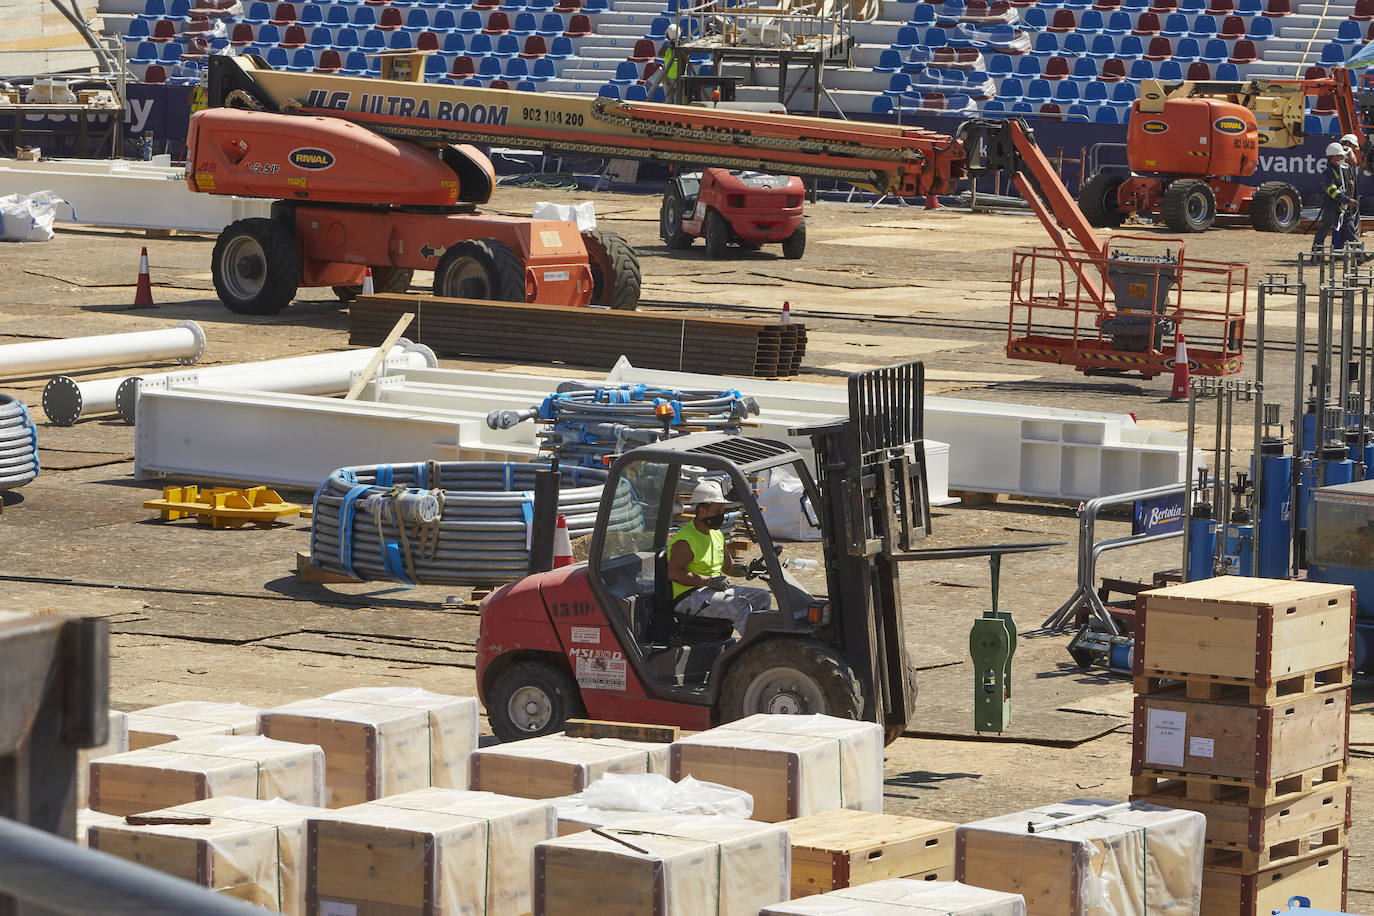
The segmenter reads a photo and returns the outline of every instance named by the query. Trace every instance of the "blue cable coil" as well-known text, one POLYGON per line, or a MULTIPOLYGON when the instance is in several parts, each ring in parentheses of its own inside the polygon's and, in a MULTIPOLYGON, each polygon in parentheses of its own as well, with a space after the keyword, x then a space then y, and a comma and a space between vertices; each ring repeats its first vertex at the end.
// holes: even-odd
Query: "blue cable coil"
POLYGON ((38 476, 40 468, 36 425, 25 405, 16 398, 6 395, 0 395, 0 490, 13 489, 26 485, 38 476))

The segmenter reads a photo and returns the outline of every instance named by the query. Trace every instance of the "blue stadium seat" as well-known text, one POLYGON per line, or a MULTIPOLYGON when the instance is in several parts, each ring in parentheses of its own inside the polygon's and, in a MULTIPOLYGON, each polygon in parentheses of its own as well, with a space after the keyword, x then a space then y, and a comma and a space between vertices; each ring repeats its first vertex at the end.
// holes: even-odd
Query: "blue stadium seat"
POLYGON ((1092 122, 1092 112, 1088 107, 1082 104, 1070 105, 1065 115, 1067 120, 1073 120, 1083 122, 1092 122))
POLYGON ((129 58, 130 62, 143 64, 157 62, 161 49, 158 43, 148 41, 144 41, 137 44, 131 57, 129 58))
POLYGON ((1260 15, 1263 10, 1262 0, 1236 0, 1235 6, 1235 10, 1237 14, 1248 17, 1260 15))
POLYGON ((460 32, 453 31, 445 35, 441 46, 445 54, 464 54, 467 50, 466 42, 464 35, 460 32))
POLYGON ((269 23, 259 26, 256 38, 258 44, 269 45, 275 45, 282 41, 280 30, 277 26, 269 23))
POLYGON ((325 24, 334 27, 344 27, 350 25, 350 19, 348 9, 346 6, 339 4, 333 4, 328 7, 325 19, 325 24))
POLYGON ((458 29, 466 33, 475 33, 480 32, 484 26, 483 20, 480 12, 470 9, 463 11, 458 23, 458 29))
POLYGON ((988 72, 995 77, 1008 76, 1014 72, 1014 66, 1010 55, 998 53, 992 56, 989 61, 988 66, 988 72))
POLYGON ((945 0, 937 13, 936 22, 944 24, 955 24, 961 20, 965 12, 965 5, 963 0, 945 0))
POLYGON ((901 56, 901 52, 895 49, 890 48, 881 50, 877 64, 873 68, 874 72, 881 73, 895 73, 902 69, 903 61, 901 56))
POLYGON ((307 3, 301 6, 299 15, 296 23, 305 26, 311 26, 318 25, 323 23, 323 9, 319 4, 313 3, 307 3))
POLYGON ((1037 5, 1023 9, 1020 13, 1022 21, 1027 29, 1035 31, 1042 31, 1048 27, 1048 18, 1044 7, 1037 5))
POLYGON ((1273 20, 1267 17, 1257 16, 1249 20, 1247 28, 1247 37, 1253 40, 1258 41, 1274 37, 1274 31, 1273 20))
POLYGON ((493 54, 499 58, 506 59, 517 56, 521 49, 521 38, 511 33, 506 33, 496 37, 496 41, 493 54))
POLYGON ((882 91, 885 95, 893 97, 898 97, 910 90, 911 84, 911 80, 910 76, 904 73, 897 73, 890 77, 888 89, 882 91))
MULTIPOLYGON (((1092 60, 1103 60, 1116 56, 1117 51, 1115 41, 1111 35, 1096 35, 1088 50, 1088 58, 1078 58, 1077 63, 1087 62, 1091 64, 1092 60)), ((1095 72, 1095 64, 1093 67, 1095 72)))
POLYGON ((124 36, 127 41, 135 41, 147 38, 150 34, 149 21, 142 18, 132 18, 128 24, 128 29, 124 36))
POLYGON ((366 55, 360 51, 350 51, 344 61, 344 69, 339 72, 349 75, 362 75, 366 73, 368 69, 368 61, 366 55))
POLYGON ((874 97, 871 104, 871 114, 880 116, 893 114, 894 110, 892 99, 885 95, 880 94, 874 97))
POLYGON ((1339 42, 1333 41, 1323 47, 1320 58, 1319 64, 1323 66, 1340 66, 1344 64, 1346 60, 1347 48, 1339 42))
POLYGON ((1109 105, 1102 105, 1097 108, 1094 117, 1095 123, 1108 124, 1116 124, 1120 123, 1116 109, 1109 105))
POLYGON ((611 82, 622 85, 637 82, 639 78, 639 70, 636 64, 626 60, 619 63, 616 68, 615 75, 611 78, 611 82))
POLYGON ((1118 10, 1110 13, 1103 29, 1104 34, 1115 36, 1122 36, 1130 33, 1135 25, 1129 13, 1118 10))
POLYGON ((553 60, 546 56, 534 60, 531 68, 530 79, 541 82, 557 77, 557 71, 553 60))
POLYGON ((1080 85, 1077 81, 1070 79, 1066 79, 1056 83, 1053 97, 1054 101, 1062 103, 1071 103, 1081 100, 1081 92, 1080 85))
POLYGON ((1127 34, 1119 39, 1117 47, 1117 56, 1125 60, 1131 60, 1139 57, 1144 54, 1144 48, 1140 36, 1127 34))
POLYGON ((539 89, 539 83, 528 79, 517 82, 514 89, 521 92, 537 92, 539 89))
POLYGON ((139 14, 144 18, 152 20, 166 18, 167 14, 167 8, 164 0, 146 0, 143 13, 139 14))
POLYGON ((1039 102, 1048 101, 1052 95, 1052 91, 1050 81, 1043 79, 1033 79, 1028 83, 1022 96, 1026 101, 1035 102, 1039 102))
POLYGON ((391 33, 387 45, 389 50, 412 50, 414 46, 414 39, 412 33, 399 29, 391 33))
POLYGON ((1320 116, 1312 114, 1307 114, 1304 118, 1304 133, 1309 134, 1320 134, 1324 133, 1324 124, 1323 120, 1320 116))
POLYGON ((1087 42, 1085 34, 1080 32, 1072 32, 1064 35, 1061 45, 1061 53, 1066 56, 1073 55, 1081 55, 1087 53, 1087 42))
POLYGON ((1114 84, 1112 91, 1112 102, 1129 104, 1135 101, 1138 96, 1138 88, 1136 84, 1128 81, 1122 81, 1114 84))
POLYGON ((997 99, 985 101, 983 107, 984 114, 1002 114, 1006 112, 1006 106, 1004 102, 997 99))
POLYGON ((275 69, 289 69, 289 56, 285 49, 278 47, 268 48, 265 58, 269 66, 275 69))
POLYGON ((435 54, 431 54, 425 58, 425 72, 427 81, 431 81, 445 75, 448 71, 449 64, 447 60, 443 55, 435 54))
POLYGON ((1363 41, 1363 36, 1360 22, 1347 19, 1343 21, 1339 24, 1337 33, 1334 40, 1338 43, 1345 44, 1359 43, 1363 41))
POLYGON ((608 83, 602 85, 598 91, 598 96, 606 98, 620 99, 620 92, 618 87, 612 84, 608 83))
MULTIPOLYGON (((250 1, 242 18, 244 22, 255 24, 265 23, 272 18, 271 8, 267 3, 260 0, 250 1)), ((162 5, 161 0, 149 0, 147 5, 150 9, 154 4, 162 5)), ((153 18, 163 18, 160 14, 153 18)))
POLYGON ((1177 7, 1180 12, 1191 14, 1195 14, 1204 13, 1206 6, 1206 0, 1178 0, 1177 7))
POLYGON ((1101 32, 1104 26, 1104 22, 1102 18, 1101 12, 1095 9, 1089 9, 1084 11, 1078 20, 1077 32, 1096 33, 1101 32))
POLYGON ((495 49, 490 35, 479 33, 470 35, 467 39, 468 46, 467 51, 474 56, 481 55, 490 55, 494 53, 495 49))
POLYGON ((1190 34, 1194 37, 1200 39, 1204 39, 1212 37, 1216 35, 1218 30, 1218 25, 1215 17, 1207 14, 1197 16, 1193 19, 1190 34))
POLYGON ((900 26, 897 31, 893 41, 890 47, 901 52, 906 52, 911 50, 919 43, 920 33, 914 26, 900 26))
POLYGON ((309 46, 317 48, 335 48, 335 41, 333 33, 330 29, 322 26, 317 26, 310 31, 308 41, 309 46))
POLYGON ((1161 61, 1158 72, 1158 79, 1167 82, 1180 81, 1184 78, 1181 63, 1177 60, 1172 60, 1161 61))
POLYGON ((1102 103, 1108 101, 1108 84, 1102 82, 1097 80, 1084 81, 1081 85, 1083 101, 1087 103, 1102 103))
POLYGON ((547 12, 542 17, 539 28, 536 33, 542 37, 551 39, 560 34, 567 28, 563 15, 555 12, 547 12))
POLYGON ((666 102, 666 94, 663 86, 661 83, 655 88, 651 98, 652 102, 661 104, 666 102))
POLYGON ((1024 93, 1023 83, 1019 78, 1011 77, 1002 80, 997 93, 998 97, 1010 100, 1020 99, 1024 93))
POLYGON ((360 47, 365 52, 374 53, 386 49, 386 34, 374 29, 370 29, 362 34, 362 42, 360 47))
POLYGON ((1174 46, 1173 59, 1179 62, 1190 62, 1200 57, 1201 51, 1198 41, 1191 37, 1186 37, 1179 40, 1174 46))
POLYGON ((912 12, 910 23, 915 26, 928 26, 934 24, 936 17, 933 5, 925 3, 917 3, 912 12))
POLYGON ((1075 79, 1088 79, 1095 80, 1098 75, 1097 66, 1094 60, 1090 58, 1077 58, 1073 65, 1072 74, 1075 79))
POLYGON ((662 42, 666 37, 666 30, 671 21, 667 16, 661 16, 656 18, 651 22, 649 30, 644 37, 654 40, 656 42, 662 42))
POLYGON ((1230 56, 1230 50, 1227 42, 1223 39, 1215 38, 1207 40, 1197 60, 1214 65, 1224 62, 1230 56))
POLYGON ((424 8, 415 7, 410 9, 406 15, 404 28, 419 31, 429 30, 430 26, 430 18, 428 13, 424 8))
POLYGON ((508 33, 520 38, 535 34, 538 30, 538 23, 534 13, 527 11, 522 11, 516 15, 511 27, 508 33))
POLYGON ((1166 37, 1174 38, 1186 36, 1189 32, 1191 27, 1186 15, 1176 12, 1168 15, 1162 23, 1160 34, 1166 37))
POLYGON ((352 23, 355 27, 360 29, 373 27, 377 25, 377 19, 375 8, 371 6, 364 5, 356 8, 353 13, 352 19, 352 23))
POLYGON ((1036 35, 1034 40, 1033 49, 1035 54, 1039 54, 1054 55, 1058 53, 1059 47, 1059 42, 1058 37, 1055 33, 1045 32, 1041 32, 1036 35))
POLYGON ((528 63, 524 58, 514 57, 505 61, 504 74, 507 79, 519 81, 525 79, 529 76, 529 68, 528 63))
POLYGON ((1240 76, 1237 65, 1229 62, 1223 62, 1215 67, 1215 79, 1219 81, 1240 81, 1240 76))
POLYGON ((1034 114, 1035 108, 1031 103, 1023 101, 1019 101, 1013 104, 1011 111, 1014 114, 1034 114))
POLYGON ((1020 57, 1017 61, 1016 72, 1018 76, 1034 78, 1041 75, 1043 66, 1040 57, 1032 54, 1028 54, 1020 57))
POLYGON ((648 94, 646 88, 642 84, 634 83, 629 85, 625 88, 624 99, 627 101, 648 101, 648 94))
POLYGON ((477 72, 477 76, 484 79, 502 78, 502 67, 500 59, 492 56, 486 56, 481 59, 477 72))
POLYGON ((562 35, 554 37, 549 47, 549 51, 546 56, 555 60, 564 60, 572 57, 574 53, 574 49, 570 38, 562 35))
POLYGON ((313 70, 317 62, 315 52, 308 48, 299 48, 291 53, 291 60, 288 69, 298 72, 307 72, 313 70))
POLYGON ((1150 0, 1121 0, 1121 10, 1131 13, 1138 13, 1147 10, 1150 4, 1150 0))

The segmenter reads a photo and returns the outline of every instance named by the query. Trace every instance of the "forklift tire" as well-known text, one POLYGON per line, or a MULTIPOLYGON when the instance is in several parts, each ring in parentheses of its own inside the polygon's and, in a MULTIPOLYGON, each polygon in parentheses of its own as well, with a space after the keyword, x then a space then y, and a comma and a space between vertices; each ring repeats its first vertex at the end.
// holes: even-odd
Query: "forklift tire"
POLYGON ((449 247, 435 268, 433 292, 437 296, 483 300, 525 302, 525 269, 517 254, 507 245, 492 238, 479 241, 464 241, 449 247))
POLYGON ((1166 226, 1175 232, 1204 232, 1212 227, 1216 214, 1216 204, 1212 190, 1206 182, 1194 179, 1179 179, 1170 183, 1164 193, 1161 203, 1161 213, 1166 226))
POLYGON ((299 253, 292 229, 281 222, 265 218, 250 218, 233 222, 218 235, 212 254, 212 278, 217 295, 229 310, 238 314, 265 315, 278 313, 289 305, 296 295, 301 275, 299 253))
POLYGON ((580 716, 584 711, 577 685, 568 671, 550 662, 532 660, 513 663, 497 677, 488 694, 487 713, 493 732, 503 743, 562 731, 568 719, 580 716))
POLYGON ((689 248, 693 243, 694 237, 682 230, 682 222, 685 216, 683 199, 677 188, 670 185, 663 198, 660 213, 660 235, 669 249, 678 250, 689 248))
POLYGON ((1109 173, 1097 173, 1090 177, 1081 187, 1078 197, 1078 205, 1091 226, 1102 228, 1119 228, 1126 220, 1127 214, 1118 209, 1118 190, 1126 181, 1121 175, 1109 173))
POLYGON ((636 251, 621 235, 607 230, 590 230, 582 235, 587 252, 593 280, 591 304, 619 310, 635 310, 639 303, 641 288, 641 270, 636 251))
POLYGON ((758 713, 822 714, 844 718, 862 719, 866 712, 859 680, 852 668, 834 649, 818 642, 781 636, 762 642, 745 650, 724 676, 720 698, 720 721, 727 722, 758 713))
POLYGON ((709 210, 704 222, 704 232, 706 253, 708 258, 715 260, 725 257, 727 247, 730 237, 730 228, 724 217, 717 210, 709 210))
POLYGON ((806 227, 805 218, 798 223, 793 233, 782 242, 782 251, 785 258, 794 260, 802 258, 806 248, 806 227))
POLYGON ((1260 232, 1290 233, 1296 230, 1301 220, 1301 199, 1296 188, 1285 182, 1272 181, 1261 184, 1256 190, 1250 203, 1250 216, 1253 227, 1260 232))
MULTIPOLYGON (((375 293, 403 293, 408 290, 413 279, 414 270, 387 266, 377 266, 372 268, 375 293)), ((362 285, 352 285, 350 286, 336 286, 331 288, 341 302, 352 303, 362 292, 362 285)))

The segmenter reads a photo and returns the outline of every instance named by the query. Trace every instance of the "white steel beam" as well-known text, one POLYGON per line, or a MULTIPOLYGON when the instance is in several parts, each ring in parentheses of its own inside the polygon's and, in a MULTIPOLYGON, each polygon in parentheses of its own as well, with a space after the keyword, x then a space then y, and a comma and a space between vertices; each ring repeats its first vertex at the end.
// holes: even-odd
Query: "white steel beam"
POLYGON ((141 364, 174 359, 185 365, 193 364, 203 355, 206 343, 204 332, 195 321, 184 320, 171 327, 154 330, 60 339, 33 341, 0 346, 0 377, 20 377, 60 371, 141 364))

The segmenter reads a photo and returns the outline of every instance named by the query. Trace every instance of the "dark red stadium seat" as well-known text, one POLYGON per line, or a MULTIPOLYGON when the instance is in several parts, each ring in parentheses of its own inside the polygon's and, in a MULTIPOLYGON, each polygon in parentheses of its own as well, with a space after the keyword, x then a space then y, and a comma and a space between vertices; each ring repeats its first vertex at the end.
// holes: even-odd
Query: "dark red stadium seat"
POLYGON ((1235 42, 1229 58, 1230 63, 1241 64, 1253 62, 1258 59, 1257 49, 1254 42, 1248 39, 1242 39, 1235 42))
POLYGON ((1077 28, 1077 22, 1073 10, 1061 8, 1056 10, 1050 24, 1047 29, 1049 32, 1064 33, 1075 31, 1077 28))
POLYGON ((1167 60, 1173 56, 1172 44, 1169 38, 1161 36, 1156 36, 1151 39, 1145 54, 1143 55, 1145 59, 1153 61, 1167 60))
POLYGON ((1148 11, 1161 15, 1171 13, 1177 10, 1177 0, 1152 0, 1148 11))
POLYGON ((1067 59, 1060 56, 1055 56, 1047 59, 1044 63, 1044 68, 1043 75, 1045 79, 1052 80, 1056 80, 1066 78, 1070 75, 1070 67, 1067 59))
POLYGON ((1293 14, 1291 0, 1267 0, 1266 6, 1263 14, 1265 17, 1276 18, 1293 14))
POLYGON ((1238 15, 1228 15, 1223 19, 1222 24, 1218 32, 1218 37, 1223 39, 1232 40, 1243 38, 1247 31, 1245 19, 1238 15))
POLYGON ((505 11, 497 9, 490 14, 482 31, 486 34, 491 35, 499 35, 504 34, 510 30, 511 25, 509 16, 505 11))
POLYGON ((944 94, 936 92, 934 93, 925 93, 923 97, 923 103, 922 107, 929 109, 942 110, 946 107, 946 98, 944 94))
POLYGON ((287 28, 278 46, 288 49, 293 49, 303 47, 307 44, 308 38, 304 28, 298 25, 292 25, 287 28))
POLYGON ((1099 80, 1105 82, 1114 82, 1126 79, 1127 73, 1125 62, 1119 58, 1110 58, 1102 62, 1101 72, 1099 76, 1099 80))
POLYGON ((1094 0, 1093 8, 1105 12, 1111 12, 1120 9, 1121 5, 1121 0, 1094 0))
POLYGON ((319 61, 315 68, 315 72, 326 73, 334 73, 341 69, 343 65, 341 57, 338 51, 332 48, 323 50, 320 54, 319 61))
POLYGON ((404 21, 400 9, 392 6, 387 6, 381 12, 376 28, 382 31, 393 31, 404 26, 404 21))
POLYGON ((545 56, 548 52, 547 45, 544 37, 539 35, 531 35, 526 38, 524 44, 523 49, 518 56, 528 59, 535 59, 545 56))
POLYGON ((1211 80, 1212 76, 1210 67, 1206 62, 1198 61, 1189 63, 1185 79, 1192 81, 1206 81, 1211 80))
POLYGON ((636 63, 646 63, 657 56, 657 49, 655 43, 652 39, 645 38, 637 40, 633 49, 627 60, 636 63))
POLYGON ((1132 34, 1139 36, 1153 36, 1158 34, 1161 28, 1161 24, 1157 13, 1147 11, 1141 13, 1137 19, 1132 34))
POLYGON ((1062 108, 1058 103, 1050 102, 1042 104, 1039 111, 1040 117, 1049 120, 1062 120, 1062 108))
POLYGON ((571 13, 575 13, 581 8, 581 4, 580 0, 561 0, 553 7, 553 11, 563 14, 571 13))
POLYGON ((577 13, 571 16, 567 30, 564 31, 563 35, 570 38, 583 37, 592 34, 592 29, 589 18, 586 14, 577 13))
POLYGON ((282 2, 277 5, 273 18, 269 20, 270 23, 279 26, 285 26, 295 23, 298 17, 296 9, 292 2, 282 2))
POLYGON ((440 48, 440 43, 436 33, 429 31, 422 31, 416 38, 415 45, 416 51, 438 51, 440 48))
POLYGON ((1207 15, 1220 16, 1224 16, 1229 15, 1235 11, 1233 0, 1208 0, 1205 11, 1207 15))
POLYGON ((155 23, 151 34, 148 40, 154 42, 160 43, 174 40, 178 34, 176 24, 170 20, 166 19, 160 19, 155 23))
POLYGON ((230 41, 231 45, 240 47, 252 43, 255 39, 252 25, 248 23, 237 23, 234 26, 230 41))
POLYGON ((1349 18, 1356 21, 1367 21, 1374 20, 1374 0, 1357 0, 1354 10, 1349 18))
POLYGON ((448 76, 456 80, 466 79, 475 75, 475 66, 472 58, 464 55, 456 56, 452 63, 448 76))
POLYGON ((489 85, 489 88, 506 90, 510 88, 509 83, 504 79, 493 79, 489 85))
POLYGON ((148 83, 165 83, 167 76, 166 68, 161 65, 155 64, 151 64, 146 69, 144 75, 143 82, 148 83))

